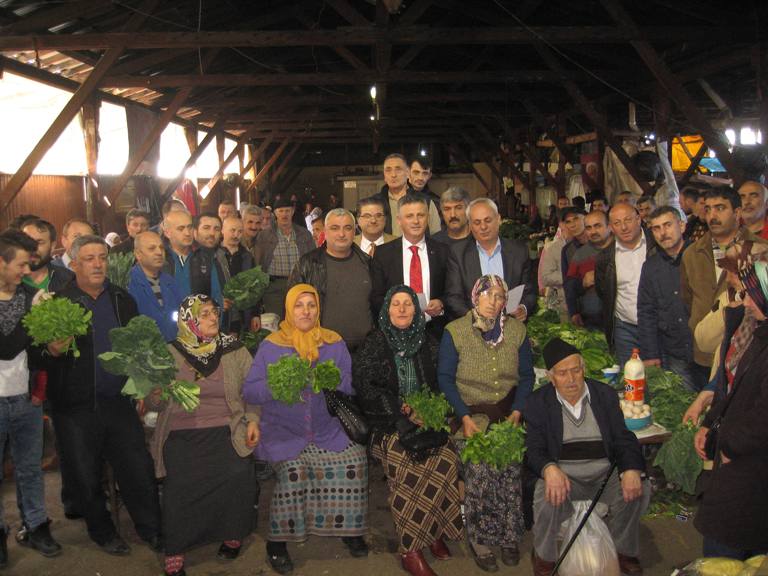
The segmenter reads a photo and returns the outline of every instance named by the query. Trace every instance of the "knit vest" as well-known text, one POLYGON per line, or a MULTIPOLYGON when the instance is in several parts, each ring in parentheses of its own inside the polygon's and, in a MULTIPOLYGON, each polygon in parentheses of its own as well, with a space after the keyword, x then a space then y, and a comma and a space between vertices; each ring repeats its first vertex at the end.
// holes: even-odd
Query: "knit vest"
POLYGON ((484 341, 480 331, 472 325, 473 319, 471 310, 465 316, 450 323, 446 327, 452 338, 459 357, 456 376, 456 384, 462 399, 469 406, 480 404, 492 404, 501 401, 519 381, 519 348, 527 335, 524 324, 510 316, 506 316, 504 324, 504 336, 502 342, 493 348, 484 341))

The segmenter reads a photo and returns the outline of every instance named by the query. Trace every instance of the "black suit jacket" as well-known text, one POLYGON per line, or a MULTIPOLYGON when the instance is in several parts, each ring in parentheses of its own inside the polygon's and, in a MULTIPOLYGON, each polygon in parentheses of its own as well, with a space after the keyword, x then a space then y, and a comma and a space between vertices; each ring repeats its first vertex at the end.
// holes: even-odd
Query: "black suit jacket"
MULTIPOLYGON (((389 287, 404 283, 403 258, 403 238, 398 238, 376 248, 371 263, 372 286, 370 300, 374 317, 377 319, 389 287)), ((449 251, 448 247, 427 237, 426 242, 430 275, 430 298, 444 300, 446 273, 446 263, 448 259, 449 251)), ((447 320, 446 314, 432 319, 428 324, 443 328, 447 320)))
MULTIPOLYGON (((482 275, 480 260, 475 240, 470 234, 468 238, 451 246, 446 276, 446 294, 445 303, 452 317, 458 318, 463 316, 471 309, 471 293, 475 283, 482 275)), ((510 289, 525 283, 525 288, 521 303, 525 305, 529 316, 536 311, 537 289, 531 271, 531 263, 527 245, 519 240, 501 238, 501 253, 504 271, 504 279, 510 289)))
MULTIPOLYGON (((542 470, 546 464, 559 462, 563 439, 563 423, 562 406, 557 399, 554 385, 548 384, 531 393, 522 412, 526 423, 526 453, 528 465, 537 476, 541 476, 542 470)), ((624 417, 619 405, 618 393, 608 385, 592 379, 585 379, 590 395, 590 403, 601 434, 606 453, 611 462, 615 462, 620 473, 631 469, 645 471, 646 466, 638 439, 634 434, 626 428, 624 417)))

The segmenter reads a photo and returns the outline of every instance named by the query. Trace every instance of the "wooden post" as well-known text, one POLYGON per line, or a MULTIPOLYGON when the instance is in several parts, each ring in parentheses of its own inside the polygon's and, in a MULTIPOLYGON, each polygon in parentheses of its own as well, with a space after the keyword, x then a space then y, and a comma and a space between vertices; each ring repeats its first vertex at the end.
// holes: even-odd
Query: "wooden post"
POLYGON ((157 141, 170 121, 175 117, 176 113, 186 100, 192 91, 193 87, 186 87, 179 90, 176 94, 173 100, 160 116, 157 122, 140 146, 138 151, 128 163, 124 171, 115 182, 107 196, 110 202, 114 204, 120 192, 157 141))
POLYGON ((173 179, 166 188, 161 197, 161 205, 170 198, 184 176, 185 172, 193 165, 194 165, 224 124, 223 120, 216 121, 216 123, 192 152, 178 176, 173 179))
POLYGON ((686 172, 679 182, 678 185, 679 188, 683 188, 687 184, 690 179, 697 171, 700 162, 706 153, 708 148, 706 144, 704 142, 701 146, 693 158, 691 158, 691 162, 686 172))
POLYGON ((284 158, 279 166, 274 170, 270 176, 270 184, 274 184, 280 176, 288 166, 292 158, 296 153, 301 146, 301 142, 295 142, 284 158))
POLYGON ((280 145, 277 149, 267 161, 259 170, 253 181, 250 183, 245 192, 246 196, 252 190, 267 173, 267 172, 277 160, 291 140, 288 138, 280 144, 280 145))
POLYGON ((97 196, 98 188, 97 179, 97 167, 99 151, 99 142, 98 133, 99 123, 100 101, 95 98, 90 98, 83 106, 80 113, 81 126, 85 145, 87 165, 86 192, 86 219, 90 222, 95 221, 94 206, 94 200, 97 196))
POLYGON ((240 137, 236 146, 228 156, 221 161, 218 170, 205 186, 212 192, 214 188, 223 175, 227 165, 235 159, 239 152, 252 136, 252 134, 256 129, 254 126, 240 137))

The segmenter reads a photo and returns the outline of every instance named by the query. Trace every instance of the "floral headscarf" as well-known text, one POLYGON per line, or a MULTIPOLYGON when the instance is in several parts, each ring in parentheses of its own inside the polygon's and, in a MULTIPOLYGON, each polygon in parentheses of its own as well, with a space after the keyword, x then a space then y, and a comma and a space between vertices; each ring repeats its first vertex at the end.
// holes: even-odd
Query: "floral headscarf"
POLYGON ((241 345, 235 337, 224 334, 220 332, 212 338, 205 337, 201 334, 199 326, 199 314, 203 305, 209 303, 217 304, 212 298, 202 293, 184 298, 179 309, 178 322, 178 334, 173 344, 197 372, 204 377, 210 376, 218 367, 220 359, 223 353, 239 348, 241 345))
POLYGON ((503 339, 503 331, 505 315, 506 299, 508 288, 504 280, 500 277, 496 275, 484 275, 477 280, 473 288, 471 295, 471 300, 473 307, 471 311, 473 318, 473 327, 477 328, 481 333, 484 340, 493 347, 497 346, 503 339), (479 313, 478 306, 480 295, 494 287, 501 287, 505 295, 505 302, 499 314, 496 318, 486 318, 479 313))
POLYGON ((280 327, 278 331, 267 336, 266 340, 280 346, 293 348, 302 359, 308 359, 311 363, 319 358, 319 347, 323 344, 329 344, 341 341, 341 337, 337 332, 320 327, 320 319, 319 296, 317 290, 309 284, 297 284, 288 291, 285 302, 285 320, 280 323, 280 327), (297 300, 303 293, 309 293, 313 295, 318 307, 318 315, 314 326, 309 331, 304 332, 296 328, 293 318, 293 309, 297 300))
POLYGON ((398 378, 400 396, 404 397, 411 393, 419 390, 420 386, 416 372, 414 357, 425 341, 425 329, 426 321, 420 307, 417 295, 411 288, 405 285, 397 285, 390 288, 385 297, 379 316, 379 325, 390 347, 395 352, 394 357, 398 378), (398 293, 406 293, 412 300, 414 307, 414 319, 406 329, 400 329, 394 326, 390 319, 389 310, 392 299, 398 293))

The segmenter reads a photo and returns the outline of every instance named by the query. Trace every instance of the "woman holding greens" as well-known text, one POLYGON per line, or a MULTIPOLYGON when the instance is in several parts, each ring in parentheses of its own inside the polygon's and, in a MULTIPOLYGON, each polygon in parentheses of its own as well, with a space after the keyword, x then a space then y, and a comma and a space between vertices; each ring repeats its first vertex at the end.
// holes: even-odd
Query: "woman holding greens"
POLYGON ((292 571, 293 565, 287 549, 287 542, 303 542, 310 534, 341 537, 353 557, 367 556, 368 549, 363 537, 367 530, 367 490, 368 474, 365 448, 349 439, 338 420, 329 415, 323 393, 315 393, 309 385, 302 390, 300 401, 291 404, 274 399, 282 391, 270 389, 270 381, 277 382, 276 370, 282 369, 278 362, 284 356, 297 355, 315 366, 318 362, 333 361, 342 375, 338 391, 351 393, 351 360, 345 344, 336 332, 322 328, 319 323, 319 298, 316 289, 307 284, 297 284, 287 292, 285 318, 278 331, 268 336, 259 347, 244 387, 244 396, 249 403, 261 406, 261 437, 256 452, 257 457, 272 463, 277 479, 270 507, 270 525, 267 540, 267 559, 273 569, 282 575, 292 571), (272 368, 268 377, 268 366, 272 368))
POLYGON ((162 505, 162 526, 165 543, 165 575, 184 575, 184 552, 191 548, 214 542, 222 542, 216 557, 230 561, 238 556, 242 540, 251 532, 253 525, 253 508, 257 499, 252 452, 258 441, 258 411, 248 411, 242 396, 243 383, 251 364, 251 355, 237 340, 219 332, 219 309, 211 298, 203 294, 185 297, 179 309, 177 338, 169 346, 177 365, 177 379, 196 383, 200 388, 200 405, 192 412, 187 412, 176 402, 163 402, 157 393, 146 398, 147 408, 160 411, 152 443, 156 474, 160 478, 164 477, 162 505))
POLYGON ((458 483, 458 464, 455 452, 446 445, 434 450, 425 458, 414 459, 399 441, 402 434, 410 434, 420 421, 420 417, 405 404, 404 397, 422 389, 437 390, 435 357, 425 336, 425 322, 416 295, 410 287, 400 285, 389 289, 379 316, 379 329, 370 333, 356 355, 353 380, 359 401, 373 430, 371 445, 372 455, 383 463, 390 492, 390 507, 400 541, 399 548, 403 567, 414 576, 434 576, 421 551, 428 547, 435 558, 445 560, 452 557, 442 538, 459 539, 462 532, 458 483))
MULTIPOLYGON (((483 432, 491 424, 506 419, 519 424, 523 406, 533 387, 534 379, 532 352, 524 324, 505 312, 508 288, 503 279, 494 275, 484 275, 475 283, 471 297, 473 308, 463 317, 448 324, 441 342, 438 363, 438 385, 452 406, 461 426, 461 437, 468 438, 478 432, 483 432)), ((498 567, 491 546, 501 546, 501 560, 508 565, 516 565, 519 561, 518 544, 523 536, 524 528, 522 505, 521 466, 515 463, 499 471, 485 464, 467 463, 464 468, 466 525, 476 564, 485 571, 497 571, 498 567)), ((463 449, 465 441, 457 440, 459 450, 463 449)))

